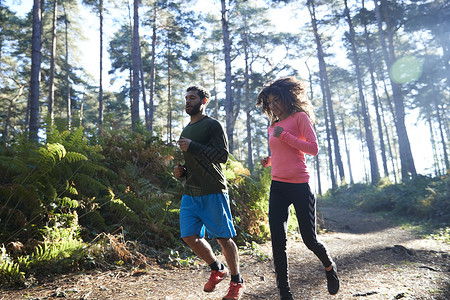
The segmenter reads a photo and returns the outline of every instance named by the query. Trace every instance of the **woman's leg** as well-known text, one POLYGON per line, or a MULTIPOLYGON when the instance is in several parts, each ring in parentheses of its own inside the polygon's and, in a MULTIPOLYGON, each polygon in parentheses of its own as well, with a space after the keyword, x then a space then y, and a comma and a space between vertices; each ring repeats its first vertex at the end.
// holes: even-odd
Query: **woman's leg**
POLYGON ((286 235, 289 213, 289 209, 290 203, 283 194, 283 183, 276 182, 272 182, 269 201, 269 220, 271 235, 272 247, 275 271, 276 272, 277 286, 282 297, 290 294, 290 290, 288 274, 288 259, 286 249, 287 238, 286 235))
POLYGON ((328 267, 332 265, 332 260, 323 244, 317 239, 316 228, 316 200, 310 189, 309 184, 306 183, 302 184, 298 184, 295 200, 293 202, 297 217, 302 238, 305 244, 321 261, 324 267, 328 267))

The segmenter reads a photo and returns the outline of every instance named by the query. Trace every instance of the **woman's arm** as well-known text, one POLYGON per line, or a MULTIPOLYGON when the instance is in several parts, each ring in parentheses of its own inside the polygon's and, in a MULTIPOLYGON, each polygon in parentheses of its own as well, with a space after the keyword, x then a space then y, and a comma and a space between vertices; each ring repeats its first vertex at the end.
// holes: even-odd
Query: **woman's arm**
POLYGON ((290 146, 303 152, 315 156, 318 154, 318 147, 316 135, 313 126, 308 117, 305 113, 300 113, 296 120, 298 129, 301 133, 305 139, 305 141, 299 138, 286 131, 284 131, 280 134, 279 138, 290 146))

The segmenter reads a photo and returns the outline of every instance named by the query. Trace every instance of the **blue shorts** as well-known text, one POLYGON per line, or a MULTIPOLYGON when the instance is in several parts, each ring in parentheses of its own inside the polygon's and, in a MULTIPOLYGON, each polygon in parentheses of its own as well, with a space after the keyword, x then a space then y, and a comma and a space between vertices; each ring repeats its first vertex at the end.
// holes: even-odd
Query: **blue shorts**
POLYGON ((180 222, 181 238, 196 235, 203 238, 205 235, 205 228, 209 238, 233 238, 236 234, 234 227, 231 214, 228 194, 219 193, 200 196, 195 196, 183 195, 181 201, 179 219, 180 217, 180 222))

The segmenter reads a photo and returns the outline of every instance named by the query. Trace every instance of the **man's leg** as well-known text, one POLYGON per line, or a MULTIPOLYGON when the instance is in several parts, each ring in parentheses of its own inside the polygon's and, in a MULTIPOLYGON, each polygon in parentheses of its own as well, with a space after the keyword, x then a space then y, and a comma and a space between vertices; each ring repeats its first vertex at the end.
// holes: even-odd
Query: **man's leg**
POLYGON ((209 265, 215 262, 216 258, 212 249, 209 243, 203 238, 201 238, 197 235, 192 235, 194 236, 183 237, 183 239, 189 246, 194 252, 194 253, 207 263, 209 265))
POLYGON ((231 238, 218 238, 217 240, 221 246, 223 253, 225 257, 230 270, 231 275, 231 279, 230 286, 226 295, 221 300, 239 300, 242 296, 245 288, 243 279, 240 275, 239 264, 239 254, 237 246, 231 238))
POLYGON ((224 265, 217 261, 213 251, 209 243, 205 239, 195 235, 193 236, 184 237, 183 239, 197 255, 209 265, 211 269, 210 277, 204 287, 204 292, 211 292, 215 290, 216 285, 222 281, 228 274, 228 270, 224 265))
POLYGON ((240 274, 239 265, 239 255, 237 246, 231 238, 218 238, 217 240, 221 247, 229 268, 231 275, 238 275, 240 274))

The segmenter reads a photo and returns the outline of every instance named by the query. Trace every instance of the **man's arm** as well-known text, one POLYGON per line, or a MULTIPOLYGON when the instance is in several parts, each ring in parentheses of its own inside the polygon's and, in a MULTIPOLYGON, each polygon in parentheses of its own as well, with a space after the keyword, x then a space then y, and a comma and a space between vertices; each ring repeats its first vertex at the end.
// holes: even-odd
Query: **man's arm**
POLYGON ((192 140, 187 150, 187 152, 194 154, 198 158, 203 161, 209 163, 224 163, 227 161, 229 153, 228 148, 228 144, 226 136, 222 127, 219 122, 215 122, 210 125, 209 132, 211 137, 210 141, 208 145, 203 145, 192 140))

